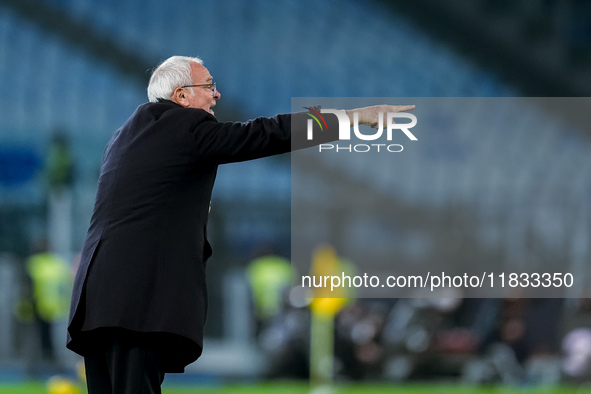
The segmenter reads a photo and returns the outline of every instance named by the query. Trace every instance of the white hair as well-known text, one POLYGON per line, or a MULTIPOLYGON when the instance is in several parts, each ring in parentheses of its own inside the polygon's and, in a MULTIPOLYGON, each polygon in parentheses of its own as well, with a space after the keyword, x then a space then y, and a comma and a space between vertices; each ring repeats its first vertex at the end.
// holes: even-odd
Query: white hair
POLYGON ((172 56, 161 63, 153 72, 150 79, 147 90, 148 98, 150 102, 156 102, 161 99, 170 100, 175 89, 179 87, 193 84, 191 73, 191 63, 203 64, 203 62, 199 57, 176 56, 172 56))

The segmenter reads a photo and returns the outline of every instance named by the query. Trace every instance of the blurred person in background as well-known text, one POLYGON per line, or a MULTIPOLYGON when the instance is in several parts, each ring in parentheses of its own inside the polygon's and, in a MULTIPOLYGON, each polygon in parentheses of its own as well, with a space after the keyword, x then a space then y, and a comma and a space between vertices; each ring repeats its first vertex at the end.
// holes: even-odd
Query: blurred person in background
POLYGON ((19 317, 25 321, 34 321, 37 336, 39 339, 40 359, 37 354, 30 354, 31 359, 29 365, 30 373, 36 375, 44 362, 48 368, 58 368, 53 339, 53 326, 58 320, 65 319, 68 314, 73 277, 68 263, 58 255, 49 251, 46 239, 35 244, 33 254, 26 260, 26 269, 29 279, 28 294, 19 302, 18 311, 19 317))
MULTIPOLYGON (((512 352, 515 359, 522 370, 520 378, 530 384, 548 383, 556 383, 560 378, 560 364, 558 360, 560 345, 560 336, 563 308, 563 300, 559 298, 509 298, 504 300, 499 327, 499 342, 512 352)), ((501 364, 508 365, 507 360, 501 364)))
POLYGON ((591 380, 591 298, 574 299, 565 300, 564 326, 562 330, 563 336, 561 343, 562 359, 561 363, 562 375, 563 380, 572 384, 588 384, 591 380))
POLYGON ((264 245, 255 250, 255 257, 248 265, 246 269, 246 276, 250 287, 256 324, 256 336, 258 345, 265 354, 267 361, 264 375, 269 378, 308 378, 309 317, 306 310, 302 308, 293 307, 290 301, 291 279, 291 265, 289 260, 278 255, 272 245, 264 245))
MULTIPOLYGON (((221 96, 211 75, 199 58, 175 56, 166 60, 153 71, 148 87, 149 103, 141 105, 112 137, 105 149, 94 210, 75 281, 71 304, 67 347, 85 357, 87 383, 90 394, 121 393, 159 393, 166 372, 183 372, 186 365, 196 360, 202 353, 203 333, 207 311, 206 263, 213 252, 206 235, 210 199, 218 165, 254 159, 289 152, 292 148, 291 123, 302 124, 301 148, 337 139, 336 133, 325 133, 315 141, 305 141, 306 114, 281 115, 271 118, 259 118, 243 123, 220 122, 215 118, 213 109, 221 96)), ((360 124, 377 126, 379 113, 407 111, 415 106, 374 106, 347 111, 351 120, 353 111, 358 112, 360 124)), ((328 128, 336 131, 339 127, 337 116, 327 115, 328 128)))
POLYGON ((268 322, 272 318, 280 312, 285 301, 286 295, 290 288, 291 284, 291 268, 290 261, 276 254, 271 246, 265 246, 256 252, 256 256, 248 265, 246 272, 251 291, 255 314, 257 335, 261 331, 268 322))
POLYGON ((74 165, 70 150, 69 141, 67 135, 62 130, 57 130, 53 136, 48 154, 46 160, 46 176, 49 188, 53 191, 60 192, 72 186, 74 178, 74 165))
POLYGON ((381 339, 386 350, 387 358, 384 363, 384 374, 390 379, 398 381, 431 374, 446 375, 464 375, 463 379, 472 383, 476 382, 481 383, 488 377, 488 370, 474 363, 492 343, 497 327, 500 310, 499 300, 493 299, 464 298, 462 293, 454 289, 447 289, 434 298, 400 299, 396 300, 387 317, 381 339))
POLYGON ((336 316, 335 327, 335 342, 336 374, 355 380, 374 379, 381 377, 384 359, 387 355, 381 338, 388 310, 391 306, 392 299, 359 299, 350 303, 336 316))
POLYGON ((51 250, 64 257, 68 257, 72 248, 71 244, 73 205, 73 189, 75 174, 74 160, 70 146, 70 140, 65 130, 55 129, 50 146, 45 159, 44 180, 48 189, 46 194, 47 232, 47 241, 51 250))

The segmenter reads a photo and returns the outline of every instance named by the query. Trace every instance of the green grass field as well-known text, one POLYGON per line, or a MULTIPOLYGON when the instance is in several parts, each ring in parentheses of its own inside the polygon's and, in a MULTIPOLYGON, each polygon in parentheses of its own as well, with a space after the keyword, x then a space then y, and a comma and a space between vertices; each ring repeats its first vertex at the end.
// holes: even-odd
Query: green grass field
MULTIPOLYGON (((571 387, 543 388, 539 387, 531 388, 515 388, 499 386, 489 387, 473 387, 448 384, 360 384, 358 385, 336 385, 333 391, 322 391, 322 393, 346 394, 361 393, 366 394, 389 393, 420 394, 508 394, 516 393, 521 394, 576 394, 591 393, 591 387, 571 387)), ((262 383, 210 386, 174 386, 165 384, 162 394, 195 394, 218 393, 241 394, 302 394, 311 392, 308 384, 302 382, 288 383, 262 383)), ((25 383, 23 384, 8 384, 0 385, 0 394, 47 394, 45 383, 25 383)))

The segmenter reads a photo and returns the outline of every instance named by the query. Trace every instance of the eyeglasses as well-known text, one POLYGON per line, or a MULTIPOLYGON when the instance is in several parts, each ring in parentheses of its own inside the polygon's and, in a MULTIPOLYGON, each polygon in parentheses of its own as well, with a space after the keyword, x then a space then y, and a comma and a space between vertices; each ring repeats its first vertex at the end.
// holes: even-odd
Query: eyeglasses
POLYGON ((217 92, 216 84, 215 82, 211 82, 213 83, 194 85, 189 85, 181 86, 181 88, 196 87, 203 87, 209 90, 211 90, 215 95, 217 92))

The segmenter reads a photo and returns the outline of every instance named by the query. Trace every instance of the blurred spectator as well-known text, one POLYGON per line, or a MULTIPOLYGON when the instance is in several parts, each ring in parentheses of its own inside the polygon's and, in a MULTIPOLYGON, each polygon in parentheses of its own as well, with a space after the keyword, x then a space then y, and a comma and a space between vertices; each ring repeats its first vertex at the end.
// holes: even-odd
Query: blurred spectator
POLYGON ((509 298, 504 300, 499 321, 498 336, 498 344, 490 350, 490 358, 504 383, 553 384, 558 382, 560 378, 559 345, 563 300, 546 298, 535 299, 517 298, 509 298))
POLYGON ((378 377, 381 375, 384 358, 386 354, 381 338, 387 312, 390 308, 393 300, 389 299, 359 299, 346 306, 337 316, 335 324, 336 335, 335 340, 335 356, 338 361, 336 371, 339 375, 358 380, 378 377))
MULTIPOLYGON (((41 361, 46 362, 53 366, 56 366, 55 350, 53 342, 53 324, 60 319, 64 319, 68 316, 72 281, 73 277, 69 266, 66 261, 59 256, 48 251, 47 242, 44 240, 35 246, 35 252, 26 260, 26 269, 30 282, 30 291, 25 300, 21 300, 19 309, 21 318, 27 318, 26 311, 31 311, 33 316, 27 316, 35 322, 36 330, 39 340, 41 361)), ((36 373, 37 357, 33 356, 31 369, 36 373)))
POLYGON ((578 328, 571 331, 566 335, 562 342, 562 349, 564 353, 564 358, 562 368, 563 372, 572 380, 588 380, 591 376, 591 329, 584 327, 586 328, 578 328))
POLYGON ((58 130, 53 137, 46 161, 47 180, 49 185, 50 190, 59 190, 71 187, 73 180, 73 163, 70 151, 69 142, 67 136, 63 132, 58 130))
POLYGON ((565 301, 567 314, 566 312, 564 316, 564 336, 562 340, 561 347, 563 357, 562 362, 562 369, 563 379, 569 383, 579 384, 591 382, 591 298, 582 298, 565 301))
POLYGON ((307 308, 295 307, 290 303, 289 294, 291 283, 291 268, 290 261, 278 255, 272 247, 267 245, 262 247, 255 253, 255 257, 249 264, 246 271, 248 280, 251 290, 257 327, 256 332, 259 345, 265 353, 268 361, 265 375, 270 378, 280 377, 285 378, 308 378, 309 316, 307 308))
POLYGON ((271 247, 266 247, 257 252, 257 257, 252 260, 247 268, 247 276, 251 289, 255 312, 257 325, 257 335, 268 320, 280 312, 284 298, 284 294, 291 284, 291 268, 289 260, 277 255, 271 247))
POLYGON ((258 337, 258 341, 267 358, 267 367, 264 375, 269 378, 290 378, 305 379, 309 378, 310 336, 310 314, 308 308, 296 306, 286 303, 279 313, 269 319, 261 329, 258 337))
POLYGON ((48 187, 47 200, 47 212, 48 240, 49 248, 62 256, 70 256, 72 235, 73 211, 72 213, 73 199, 72 190, 74 179, 74 166, 69 144, 68 136, 62 131, 58 129, 54 133, 49 149, 46 156, 44 178, 44 184, 48 187))
POLYGON ((484 299, 464 298, 452 292, 437 298, 400 299, 396 301, 387 318, 382 336, 387 352, 383 373, 389 378, 395 380, 403 380, 413 377, 433 374, 458 375, 491 344, 497 325, 500 308, 500 302, 495 299, 484 299))
POLYGON ((467 354, 474 354, 483 351, 491 342, 496 328, 497 320, 499 315, 501 303, 498 299, 486 298, 468 298, 460 300, 458 307, 444 316, 444 321, 441 328, 437 331, 437 340, 436 347, 438 351, 446 353, 467 354))
POLYGON ((506 299, 504 303, 501 324, 499 333, 501 342, 508 344, 513 350, 519 362, 523 363, 532 357, 558 353, 558 338, 562 304, 562 299, 531 299, 517 298, 515 299, 506 299))

